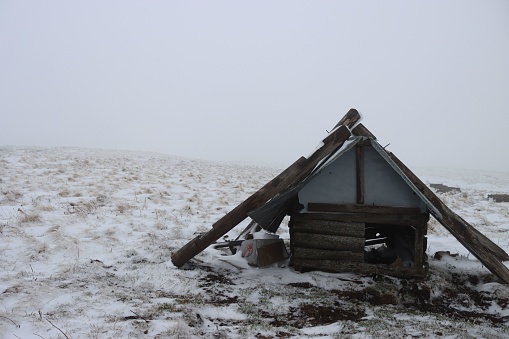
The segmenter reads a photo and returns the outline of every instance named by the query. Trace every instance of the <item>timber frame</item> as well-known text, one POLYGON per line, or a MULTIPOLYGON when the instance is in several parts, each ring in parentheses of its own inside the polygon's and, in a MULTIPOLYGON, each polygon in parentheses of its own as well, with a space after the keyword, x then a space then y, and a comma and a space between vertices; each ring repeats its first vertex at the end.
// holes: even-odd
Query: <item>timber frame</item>
MULTIPOLYGON (((235 208, 213 224, 211 231, 196 237, 172 255, 171 260, 175 266, 181 267, 249 216, 253 217, 259 209, 272 208, 270 220, 265 228, 273 232, 285 215, 292 213, 295 194, 303 183, 314 175, 318 169, 334 157, 353 140, 358 139, 355 147, 357 172, 356 176, 357 198, 357 205, 341 205, 335 206, 320 204, 309 204, 312 211, 314 220, 322 220, 322 226, 330 218, 334 218, 333 222, 342 223, 367 223, 370 214, 374 219, 387 218, 389 224, 403 223, 414 226, 417 238, 424 238, 428 215, 416 213, 404 213, 400 210, 394 210, 389 214, 386 209, 381 213, 376 208, 360 207, 364 202, 363 179, 364 143, 369 143, 395 171, 424 203, 429 213, 449 231, 468 250, 494 274, 505 283, 509 285, 509 270, 502 261, 509 261, 509 255, 502 249, 445 205, 420 179, 393 154, 378 144, 374 135, 360 122, 361 118, 357 110, 351 109, 337 124, 324 140, 322 145, 308 158, 302 157, 235 208)), ((340 270, 355 272, 360 263, 365 267, 362 271, 384 274, 411 276, 422 277, 425 262, 418 262, 414 271, 408 267, 404 273, 402 267, 393 267, 372 265, 355 261, 360 259, 358 247, 351 251, 351 260, 342 260, 340 270)), ((336 267, 339 258, 347 253, 314 253, 324 270, 336 267)), ((306 232, 293 227, 299 223, 299 218, 306 218, 306 214, 292 218, 292 232, 306 232)), ((316 267, 316 262, 309 264, 303 259, 296 262, 301 268, 316 267)), ((425 242, 416 241, 415 246, 416 253, 425 250, 426 246, 425 242)), ((355 235, 345 235, 353 239, 359 234, 359 225, 346 228, 352 229, 355 235)), ((298 252, 294 258, 307 258, 298 252)), ((298 251, 307 250, 302 245, 298 251)), ((299 241, 298 235, 292 242, 299 241)), ((337 240, 342 242, 341 234, 337 240)))
POLYGON ((362 208, 343 205, 313 207, 313 211, 319 213, 305 213, 292 215, 289 224, 291 239, 290 246, 292 257, 292 265, 300 272, 317 269, 333 272, 340 272, 351 271, 369 274, 388 274, 394 276, 410 278, 425 278, 428 268, 425 252, 427 245, 426 237, 429 214, 410 208, 394 208, 390 207, 382 208, 362 208), (380 229, 372 226, 378 226, 385 230, 398 230, 405 229, 410 231, 411 240, 410 244, 415 263, 410 267, 406 267, 398 260, 389 265, 382 265, 367 261, 365 247, 385 243, 387 239, 380 229), (336 213, 330 213, 332 209, 336 213))

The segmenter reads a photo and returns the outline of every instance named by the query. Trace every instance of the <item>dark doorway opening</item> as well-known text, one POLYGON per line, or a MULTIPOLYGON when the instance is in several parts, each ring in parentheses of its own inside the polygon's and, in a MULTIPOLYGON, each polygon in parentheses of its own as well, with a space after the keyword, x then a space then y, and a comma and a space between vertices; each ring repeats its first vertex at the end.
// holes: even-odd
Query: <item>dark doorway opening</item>
POLYGON ((372 264, 385 264, 390 265, 398 262, 405 267, 411 267, 415 266, 415 254, 416 232, 415 228, 410 225, 399 225, 385 224, 367 223, 365 227, 365 239, 364 262, 372 264))

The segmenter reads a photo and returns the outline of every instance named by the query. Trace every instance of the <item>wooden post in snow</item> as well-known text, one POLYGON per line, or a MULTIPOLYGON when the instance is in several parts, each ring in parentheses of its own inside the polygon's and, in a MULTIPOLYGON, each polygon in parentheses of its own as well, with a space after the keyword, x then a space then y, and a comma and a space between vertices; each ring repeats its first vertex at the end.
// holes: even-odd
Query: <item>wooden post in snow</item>
POLYGON ((501 261, 509 261, 509 256, 504 250, 494 243, 444 204, 423 182, 392 153, 387 152, 390 158, 402 171, 417 188, 430 202, 438 211, 442 215, 433 215, 445 228, 457 238, 459 242, 477 258, 494 274, 509 285, 509 270, 501 261))
POLYGON ((241 222, 248 216, 247 213, 261 206, 278 193, 298 183, 309 175, 320 162, 323 159, 342 146, 345 141, 352 135, 350 131, 360 120, 360 115, 357 110, 351 109, 340 121, 336 126, 336 129, 327 136, 323 141, 323 146, 318 149, 307 159, 302 157, 235 208, 213 224, 210 231, 202 235, 196 237, 172 255, 171 260, 175 266, 181 267, 191 259, 202 251, 241 222))

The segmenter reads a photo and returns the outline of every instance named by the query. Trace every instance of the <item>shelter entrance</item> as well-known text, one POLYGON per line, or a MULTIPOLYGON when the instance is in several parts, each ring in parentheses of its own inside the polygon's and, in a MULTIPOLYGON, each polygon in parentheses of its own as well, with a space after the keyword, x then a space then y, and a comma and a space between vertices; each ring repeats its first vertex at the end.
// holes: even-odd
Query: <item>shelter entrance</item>
POLYGON ((416 230, 413 226, 409 225, 374 224, 369 222, 365 228, 365 236, 364 263, 374 264, 401 265, 404 267, 410 267, 415 266, 416 255, 415 251, 417 239, 416 238, 416 230))

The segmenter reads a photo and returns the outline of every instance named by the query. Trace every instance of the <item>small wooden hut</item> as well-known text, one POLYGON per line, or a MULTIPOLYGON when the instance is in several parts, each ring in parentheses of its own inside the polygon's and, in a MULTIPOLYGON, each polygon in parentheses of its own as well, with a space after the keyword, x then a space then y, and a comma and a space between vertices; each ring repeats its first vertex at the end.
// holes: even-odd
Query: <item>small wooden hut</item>
POLYGON ((172 255, 172 262, 179 268, 249 216, 260 226, 270 232, 276 231, 285 216, 289 215, 292 263, 297 270, 322 270, 340 272, 344 271, 386 274, 405 277, 423 277, 427 270, 426 242, 427 224, 430 214, 448 230, 476 257, 492 272, 509 285, 509 269, 501 262, 509 260, 509 255, 450 209, 411 171, 393 154, 381 146, 371 132, 360 123, 360 114, 353 108, 338 123, 316 151, 308 158, 302 157, 284 171, 214 224, 208 233, 198 236, 172 255))
POLYGON ((275 232, 281 221, 281 216, 289 215, 292 262, 295 269, 302 271, 316 269, 339 272, 348 271, 367 273, 379 273, 410 277, 424 277, 427 268, 425 252, 426 244, 427 223, 429 219, 429 208, 418 190, 407 182, 391 165, 387 158, 385 150, 372 137, 354 136, 326 161, 315 169, 312 174, 293 189, 272 199, 261 207, 249 213, 250 217, 268 231, 275 232))

